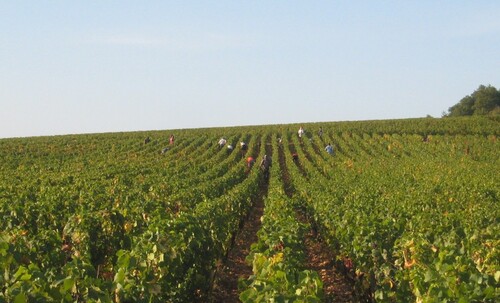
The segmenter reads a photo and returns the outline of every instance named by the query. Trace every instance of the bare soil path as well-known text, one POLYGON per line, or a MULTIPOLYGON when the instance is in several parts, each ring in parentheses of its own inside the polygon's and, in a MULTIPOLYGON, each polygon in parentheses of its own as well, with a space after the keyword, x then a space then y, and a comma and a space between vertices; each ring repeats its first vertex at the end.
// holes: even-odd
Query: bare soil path
POLYGON ((257 232, 260 228, 261 224, 260 220, 263 213, 264 204, 263 201, 264 197, 267 193, 267 183, 261 187, 261 192, 255 202, 254 206, 240 231, 235 237, 234 246, 230 251, 225 261, 220 266, 217 272, 217 279, 212 294, 211 302, 229 302, 227 303, 239 302, 238 281, 239 278, 248 278, 252 273, 252 267, 246 264, 245 259, 249 253, 251 244, 257 241, 257 232))

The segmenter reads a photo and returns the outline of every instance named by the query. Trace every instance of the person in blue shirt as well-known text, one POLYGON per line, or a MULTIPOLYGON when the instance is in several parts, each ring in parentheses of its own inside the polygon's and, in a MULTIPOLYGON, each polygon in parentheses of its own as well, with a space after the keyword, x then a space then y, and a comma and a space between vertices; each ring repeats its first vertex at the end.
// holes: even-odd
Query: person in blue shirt
POLYGON ((326 151, 331 155, 335 154, 334 153, 334 151, 332 146, 329 142, 328 144, 325 148, 326 151))

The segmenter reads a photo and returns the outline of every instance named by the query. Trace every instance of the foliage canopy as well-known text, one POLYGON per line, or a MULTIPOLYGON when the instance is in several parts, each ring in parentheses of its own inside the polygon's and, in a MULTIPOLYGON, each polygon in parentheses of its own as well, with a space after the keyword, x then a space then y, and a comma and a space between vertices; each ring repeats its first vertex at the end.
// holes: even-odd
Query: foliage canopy
POLYGON ((494 87, 490 85, 487 86, 481 85, 470 95, 468 95, 461 99, 459 102, 448 109, 448 113, 444 116, 451 117, 463 116, 480 115, 500 115, 500 91, 494 87))

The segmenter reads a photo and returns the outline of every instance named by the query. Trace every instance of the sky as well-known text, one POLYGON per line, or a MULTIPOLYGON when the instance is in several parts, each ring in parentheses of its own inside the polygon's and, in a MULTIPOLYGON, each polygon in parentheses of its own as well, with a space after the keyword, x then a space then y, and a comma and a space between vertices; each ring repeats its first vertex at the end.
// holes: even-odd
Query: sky
POLYGON ((0 138, 72 134, 312 122, 413 118, 429 116, 437 117, 482 85, 500 86, 500 1, 403 1, 223 1, 96 1, 0 0, 0 138))

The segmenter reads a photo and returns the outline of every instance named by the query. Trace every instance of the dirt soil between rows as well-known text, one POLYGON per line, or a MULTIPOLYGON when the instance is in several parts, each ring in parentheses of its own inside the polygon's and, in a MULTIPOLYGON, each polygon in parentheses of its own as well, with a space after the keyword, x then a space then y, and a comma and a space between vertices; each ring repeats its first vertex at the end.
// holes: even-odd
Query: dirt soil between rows
POLYGON ((246 263, 245 259, 248 255, 250 251, 250 247, 252 243, 257 242, 257 232, 261 226, 261 218, 263 214, 264 206, 264 199, 267 194, 268 186, 266 182, 261 185, 260 191, 249 214, 242 227, 235 238, 233 247, 229 252, 226 260, 218 267, 216 281, 212 293, 210 302, 222 302, 226 303, 240 302, 239 298, 238 283, 239 278, 247 279, 252 273, 252 267, 246 263))

